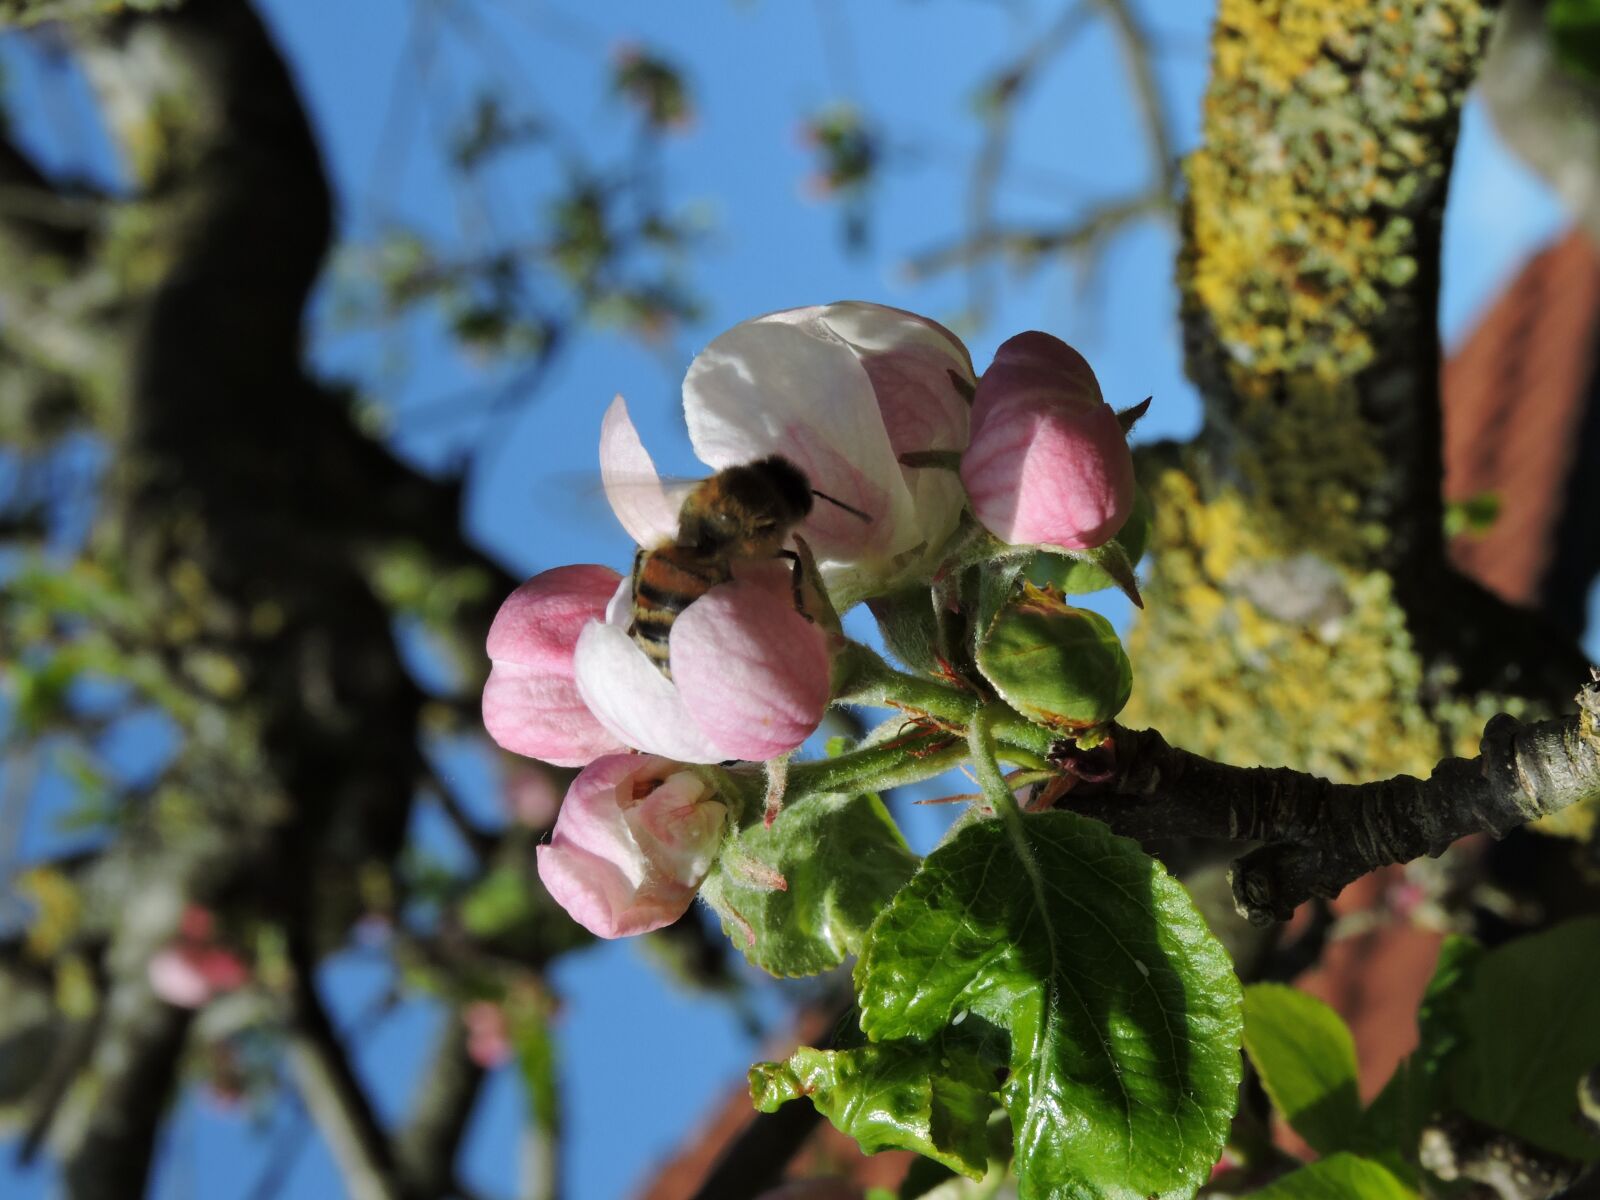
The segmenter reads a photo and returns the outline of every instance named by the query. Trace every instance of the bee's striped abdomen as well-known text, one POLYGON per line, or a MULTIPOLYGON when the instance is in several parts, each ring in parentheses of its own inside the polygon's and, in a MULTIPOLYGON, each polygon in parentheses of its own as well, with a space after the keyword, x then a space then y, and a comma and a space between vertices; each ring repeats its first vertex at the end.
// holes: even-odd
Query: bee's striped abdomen
POLYGON ((650 552, 641 551, 636 558, 633 576, 633 600, 630 636, 663 672, 670 675, 668 663, 670 630, 677 616, 693 602, 716 585, 732 577, 727 563, 694 554, 682 547, 670 544, 650 552))

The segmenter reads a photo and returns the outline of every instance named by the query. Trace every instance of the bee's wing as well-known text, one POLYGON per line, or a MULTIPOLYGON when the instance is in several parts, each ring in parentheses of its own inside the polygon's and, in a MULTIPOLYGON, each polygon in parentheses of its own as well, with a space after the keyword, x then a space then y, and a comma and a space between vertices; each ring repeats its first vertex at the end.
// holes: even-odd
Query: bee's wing
POLYGON ((617 522, 642 545, 649 545, 676 536, 678 514, 689 495, 705 480, 696 478, 645 474, 615 473, 605 478, 600 471, 569 470, 542 474, 537 487, 540 511, 559 512, 581 524, 601 527, 617 522), (650 524, 665 520, 663 529, 637 529, 639 513, 648 513, 650 524), (656 535, 641 540, 637 533, 648 532, 656 535))

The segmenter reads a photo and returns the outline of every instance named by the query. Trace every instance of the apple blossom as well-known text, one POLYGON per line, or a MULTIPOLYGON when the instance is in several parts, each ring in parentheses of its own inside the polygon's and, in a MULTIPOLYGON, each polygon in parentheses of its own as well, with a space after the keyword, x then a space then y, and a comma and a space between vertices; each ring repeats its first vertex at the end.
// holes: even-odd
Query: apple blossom
POLYGON ((818 726, 830 699, 830 660, 824 631, 795 609, 789 566, 784 562, 743 564, 735 579, 694 600, 674 621, 669 638, 669 680, 626 632, 631 618, 631 583, 625 580, 608 605, 604 620, 587 624, 579 637, 574 660, 578 691, 598 721, 624 745, 684 762, 711 763, 732 759, 767 760, 797 748, 818 726))
POLYGON ((620 575, 606 567, 575 564, 546 571, 525 582, 507 598, 493 620, 486 646, 492 665, 482 699, 484 725, 492 737, 505 749, 564 767, 580 766, 603 754, 620 749, 622 745, 592 715, 581 698, 574 677, 574 649, 584 626, 604 613, 608 598, 616 591, 620 575))
POLYGON ((1091 368, 1078 352, 1060 340, 1042 332, 1026 332, 1004 342, 979 383, 972 410, 971 442, 962 458, 960 473, 977 519, 1006 543, 1082 550, 1101 546, 1119 531, 1133 507, 1135 490, 1131 455, 1116 415, 1103 398, 1091 368))
POLYGON ((152 989, 159 998, 177 1007, 193 1009, 204 1006, 216 996, 245 986, 250 980, 250 968, 236 952, 215 942, 215 920, 209 910, 190 904, 183 913, 177 938, 153 954, 148 964, 147 976, 152 989))
POLYGON ((537 869, 547 890, 572 918, 599 937, 612 938, 649 931, 670 924, 686 911, 717 854, 726 826, 726 809, 705 780, 693 770, 662 757, 616 754, 597 759, 576 776, 561 807, 550 843, 537 848, 537 869))
MULTIPOLYGON (((927 318, 875 304, 848 302, 779 312, 742 323, 715 339, 691 364, 683 386, 686 423, 697 456, 716 470, 780 454, 800 467, 817 490, 871 516, 867 522, 825 502, 817 505, 798 531, 816 551, 823 580, 839 608, 932 573, 937 552, 956 526, 965 502, 960 483, 949 469, 901 465, 900 456, 931 451, 959 452, 966 444, 973 373, 969 354, 955 336, 927 318)), ((677 518, 619 398, 608 413, 602 433, 602 473, 621 522, 642 546, 673 537, 677 518)))

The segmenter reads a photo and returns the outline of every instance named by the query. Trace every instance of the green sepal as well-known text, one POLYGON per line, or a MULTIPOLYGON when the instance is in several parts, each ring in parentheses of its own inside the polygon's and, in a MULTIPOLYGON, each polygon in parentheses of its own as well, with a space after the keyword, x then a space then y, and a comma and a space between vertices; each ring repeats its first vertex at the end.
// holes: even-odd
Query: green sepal
POLYGON ((1228 959, 1183 888, 1133 842, 1070 812, 1020 816, 1015 830, 1002 821, 975 821, 943 843, 873 925, 855 973, 863 1032, 876 1041, 937 1038, 953 1021, 980 1017, 1010 1034, 1010 1073, 1000 1092, 1014 1130, 1015 1161, 1022 1199, 1126 1200, 1189 1195, 1206 1178, 1227 1137, 1240 1075, 1240 989, 1228 959))
POLYGON ((950 1036, 927 1042, 907 1039, 838 1050, 799 1049, 785 1062, 757 1063, 749 1072, 751 1096, 758 1110, 769 1112, 803 1095, 841 1131, 855 1139, 867 1154, 886 1149, 909 1149, 971 1178, 980 1180, 988 1169, 988 1121, 998 1106, 997 1070, 1004 1071, 1004 1054, 950 1036))
POLYGON ((1153 396, 1147 396, 1144 400, 1130 407, 1116 412, 1116 418, 1125 436, 1129 434, 1135 425, 1147 412, 1153 400, 1153 396))
POLYGON ((1141 606, 1134 569, 1147 548, 1153 524, 1153 508, 1143 488, 1136 491, 1134 504, 1121 530, 1103 546, 1092 550, 1070 551, 1051 550, 1038 552, 1029 562, 1026 574, 1028 580, 1040 588, 1053 587, 1064 595, 1090 593, 1117 586, 1137 605, 1141 606))
POLYGON ((1321 1000, 1280 984, 1256 984, 1244 989, 1244 1044, 1273 1105, 1311 1147, 1324 1155, 1356 1146, 1363 1115, 1359 1096, 1357 1062, 1353 1038, 1341 1017, 1321 1000))
POLYGON ((976 654, 977 668, 1005 702, 1028 719, 1054 732, 1068 735, 1105 725, 1126 705, 1132 690, 1132 668, 1112 624, 1098 613, 1069 606, 1056 597, 1027 585, 1021 598, 1001 610, 981 638, 976 654))
POLYGON ((789 803, 769 828, 757 821, 729 835, 699 894, 718 914, 731 941, 755 965, 776 976, 814 975, 835 967, 858 950, 869 925, 916 869, 917 860, 877 795, 814 795, 789 803), (781 889, 769 881, 781 876, 781 889))
POLYGON ((1026 564, 1024 559, 1014 557, 995 561, 983 566, 978 573, 977 586, 975 629, 981 632, 988 629, 1004 606, 1015 597, 1018 581, 1026 564))
POLYGON ((938 671, 942 643, 938 616, 935 610, 935 596, 928 586, 919 586, 871 599, 866 603, 876 621, 886 648, 894 658, 909 668, 927 673, 938 671))

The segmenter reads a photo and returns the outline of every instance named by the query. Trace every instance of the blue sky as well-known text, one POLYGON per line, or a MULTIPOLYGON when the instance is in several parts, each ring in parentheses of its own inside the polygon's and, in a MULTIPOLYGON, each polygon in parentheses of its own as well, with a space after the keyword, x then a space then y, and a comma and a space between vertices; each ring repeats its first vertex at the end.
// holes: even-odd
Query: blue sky
MULTIPOLYGON (((480 32, 468 39, 437 23, 426 78, 417 69, 415 27, 392 0, 265 0, 263 8, 301 84, 336 182, 344 232, 362 238, 396 220, 469 239, 495 220, 520 220, 550 185, 531 170, 501 174, 487 202, 461 194, 443 171, 431 111, 462 103, 482 80, 513 81, 530 103, 557 114, 599 153, 627 146, 629 115, 606 90, 607 58, 619 43, 639 42, 683 65, 695 92, 696 123, 667 144, 660 163, 667 194, 701 207, 711 232, 688 277, 707 305, 706 320, 663 348, 604 333, 579 341, 538 395, 491 425, 470 420, 399 430, 404 453, 432 467, 469 453, 468 526, 481 545, 524 574, 572 560, 626 565, 633 547, 604 517, 569 519, 565 478, 593 467, 600 415, 613 393, 623 393, 664 470, 697 474, 675 411, 682 373, 694 351, 722 329, 762 311, 845 298, 875 299, 947 319, 961 310, 966 292, 958 276, 911 288, 896 268, 906 256, 956 234, 978 130, 970 100, 988 71, 1025 48, 1055 16, 1056 5, 968 0, 652 3, 647 0, 483 0, 480 32), (837 210, 807 200, 800 185, 813 164, 795 134, 802 114, 841 98, 856 103, 891 130, 886 178, 872 203, 873 252, 855 259, 842 251, 837 210)), ((754 1038, 726 1006, 673 989, 626 944, 608 944, 569 958, 557 970, 569 1141, 566 1194, 584 1199, 626 1195, 758 1054, 754 1038)), ((1197 403, 1181 369, 1169 227, 1154 222, 1134 227, 1112 244, 1090 295, 1059 269, 1003 282, 993 320, 968 338, 979 368, 1010 333, 1041 327, 1073 341, 1089 358, 1114 405, 1156 396, 1141 436, 1184 436, 1198 425, 1197 403)), ((1017 219, 1058 220, 1076 206, 1136 188, 1149 168, 1106 31, 1091 28, 1030 95, 1019 117, 1001 211, 1017 219)), ((1562 223, 1549 195, 1499 149, 1475 105, 1465 125, 1447 225, 1442 329, 1453 342, 1508 273, 1562 223)), ((384 335, 336 329, 326 299, 311 330, 318 365, 356 381, 394 412, 493 381, 421 319, 384 335)), ((153 1193, 162 1200, 244 1196, 265 1155, 249 1123, 189 1094, 171 1124, 153 1193)), ((438 1013, 409 1003, 359 1040, 358 1064, 385 1116, 396 1114, 421 1066, 438 1013)), ((1209 4, 1160 6, 1160 64, 1181 146, 1196 138, 1209 4)), ((466 1150, 466 1179, 487 1198, 513 1195, 521 1099, 507 1071, 485 1090, 466 1150)), ((387 984, 387 969, 371 954, 349 953, 329 965, 321 981, 334 1008, 348 1022, 387 984)), ((93 161, 105 153, 93 132, 27 116, 23 133, 59 160, 93 161)), ((495 819, 487 757, 464 749, 446 756, 445 771, 486 819, 495 819)), ((301 1153, 284 1195, 312 1200, 341 1194, 329 1157, 315 1144, 301 1153)), ((16 1174, 0 1160, 0 1193, 20 1200, 48 1194, 48 1170, 16 1174)), ((914 809, 906 824, 921 849, 937 834, 938 817, 914 809)), ((449 836, 434 813, 421 812, 422 836, 445 852, 449 836)), ((35 76, 19 64, 10 86, 25 98, 35 76)))

